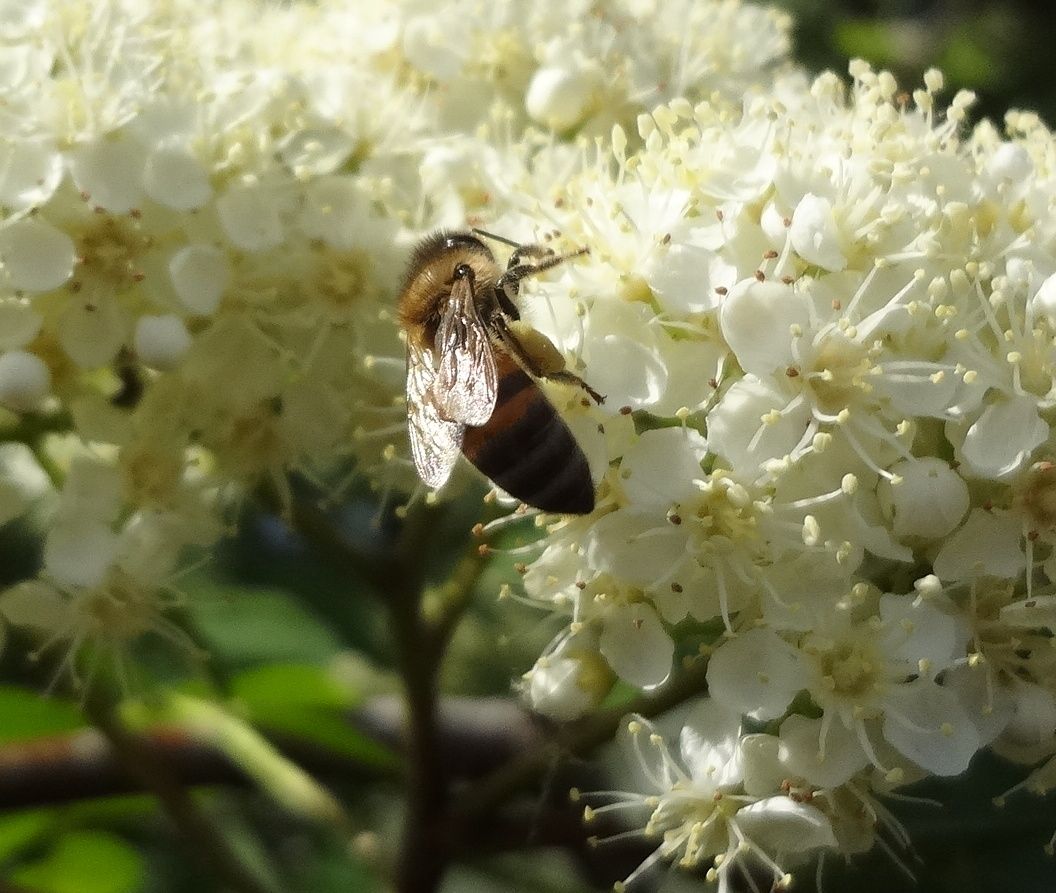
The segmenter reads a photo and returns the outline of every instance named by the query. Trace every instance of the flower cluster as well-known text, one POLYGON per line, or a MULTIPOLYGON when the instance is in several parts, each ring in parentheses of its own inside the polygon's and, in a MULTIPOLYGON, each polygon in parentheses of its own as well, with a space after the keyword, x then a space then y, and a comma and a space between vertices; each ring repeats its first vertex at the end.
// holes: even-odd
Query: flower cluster
MULTIPOLYGON (((881 790, 925 776, 959 774, 983 746, 1031 761, 1056 754, 1056 678, 1051 671, 1056 596, 1053 410, 1056 402, 1056 236, 1051 209, 1056 141, 1033 115, 1009 114, 1004 137, 989 122, 964 135, 967 92, 938 107, 942 76, 933 70, 912 97, 899 93, 891 76, 855 61, 849 91, 836 76, 777 75, 768 96, 748 99, 736 114, 708 103, 671 102, 638 119, 642 148, 632 152, 617 128, 610 149, 568 183, 561 206, 541 204, 534 210, 573 241, 591 245, 590 259, 566 270, 535 322, 575 357, 584 376, 609 398, 604 409, 569 408, 599 480, 599 505, 591 517, 555 522, 523 579, 529 597, 565 619, 564 628, 525 680, 535 708, 567 720, 599 704, 617 677, 643 690, 662 686, 680 660, 706 659, 709 695, 726 709, 774 732, 785 780, 808 791, 881 790)), ((643 832, 664 832, 659 854, 698 863, 693 824, 659 825, 655 812, 643 832)), ((691 784, 667 771, 649 776, 679 802, 711 803, 711 792, 688 794, 698 781, 690 764, 691 784)), ((697 855, 724 858, 711 843, 697 855)), ((803 850, 821 844, 805 834, 803 850)))
MULTIPOLYGON (((149 629, 169 634, 162 614, 185 546, 207 547, 225 530, 238 495, 264 481, 286 499, 286 471, 351 466, 383 493, 413 491, 415 478, 403 444, 403 361, 391 308, 407 248, 425 229, 490 213, 502 194, 489 180, 524 177, 534 146, 554 141, 552 130, 606 129, 674 95, 724 93, 727 102, 784 56, 790 30, 784 17, 726 0, 696 7, 724 27, 685 34, 681 18, 639 2, 575 9, 548 3, 527 10, 487 3, 278 5, 238 0, 205 14, 194 0, 75 5, 36 0, 5 9, 0 35, 6 60, 0 90, 0 421, 5 435, 0 521, 15 519, 48 492, 41 587, 78 610, 49 632, 75 646, 105 628, 119 646, 149 629), (133 599, 142 621, 114 630, 107 617, 133 599), (129 536, 148 577, 128 574, 129 536)), ((0 597, 0 617, 25 626, 22 594, 0 597)))

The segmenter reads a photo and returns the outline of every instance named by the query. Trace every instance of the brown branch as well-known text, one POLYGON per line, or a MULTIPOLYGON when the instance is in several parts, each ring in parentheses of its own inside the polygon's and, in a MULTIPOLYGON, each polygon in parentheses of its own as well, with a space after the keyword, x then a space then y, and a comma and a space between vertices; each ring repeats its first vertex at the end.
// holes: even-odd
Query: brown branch
MULTIPOLYGON (((95 727, 0 746, 0 811, 68 803, 147 790, 142 781, 128 774, 109 740, 95 727)), ((437 721, 441 758, 451 779, 477 778, 543 741, 546 731, 513 700, 497 698, 446 698, 440 703, 437 721)), ((154 727, 139 737, 174 780, 186 787, 221 785, 239 787, 252 787, 252 781, 222 752, 176 725, 154 727)), ((299 738, 273 733, 265 735, 283 754, 316 777, 338 780, 392 778, 398 770, 385 765, 367 764, 299 738)), ((379 695, 349 715, 349 725, 381 743, 397 749, 406 741, 406 704, 401 697, 379 695)))
MULTIPOLYGON (((624 717, 633 712, 648 717, 663 713, 690 698, 706 691, 707 662, 699 659, 658 691, 640 695, 626 703, 554 730, 549 742, 520 755, 467 789, 459 799, 454 811, 459 822, 468 827, 484 819, 512 795, 528 786, 569 756, 584 756, 614 737, 624 717)), ((456 834, 465 834, 464 827, 456 830, 456 834)))
POLYGON ((195 803, 191 795, 144 739, 127 729, 118 717, 113 701, 104 696, 97 685, 87 696, 84 705, 85 714, 110 743, 114 754, 128 774, 156 796, 174 825, 206 867, 226 886, 237 893, 274 893, 269 886, 250 869, 229 846, 223 833, 195 803))

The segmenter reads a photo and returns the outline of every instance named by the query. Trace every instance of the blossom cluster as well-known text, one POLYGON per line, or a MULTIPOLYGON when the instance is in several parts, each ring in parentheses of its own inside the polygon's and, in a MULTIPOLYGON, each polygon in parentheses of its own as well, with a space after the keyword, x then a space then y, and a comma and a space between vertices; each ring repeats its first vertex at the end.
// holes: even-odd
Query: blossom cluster
MULTIPOLYGON (((562 345, 608 402, 603 409, 568 408, 600 481, 598 507, 591 516, 552 523, 539 555, 523 571, 530 598, 563 619, 562 629, 524 681, 531 703, 558 719, 572 719, 604 700, 616 679, 645 690, 663 685, 678 664, 706 659, 709 697, 748 725, 707 739, 741 767, 740 747, 763 747, 773 764, 765 791, 735 772, 735 796, 712 822, 716 778, 699 774, 699 734, 645 772, 653 814, 642 830, 661 841, 656 853, 689 865, 758 862, 761 847, 746 847, 734 816, 757 815, 765 798, 779 796, 793 856, 821 843, 820 822, 839 840, 847 815, 817 803, 853 803, 873 816, 867 840, 885 827, 869 796, 929 775, 956 776, 984 746, 1030 763, 1056 754, 1056 677, 1052 672, 1056 605, 1054 419, 1056 349, 1056 232, 1052 216, 1056 141, 1034 115, 1010 113, 1004 136, 987 121, 965 134, 968 92, 940 107, 941 74, 932 70, 912 96, 900 94, 891 75, 854 61, 850 89, 835 75, 778 74, 767 96, 748 99, 736 114, 708 103, 671 102, 638 119, 641 148, 628 154, 626 137, 616 129, 610 151, 569 181, 562 204, 534 208, 570 239, 592 247, 589 260, 566 269, 534 321, 562 345)), ((1046 788, 1044 768, 1027 783, 1046 788)))
POLYGON ((518 241, 590 248, 529 293, 523 313, 607 401, 595 408, 561 385, 547 388, 586 452, 599 490, 592 515, 543 521, 538 556, 523 569, 526 596, 559 619, 562 630, 523 681, 529 703, 558 720, 574 719, 599 705, 617 680, 648 691, 664 684, 681 663, 707 660, 708 695, 685 719, 676 756, 663 733, 634 718, 629 739, 649 791, 590 809, 645 810, 641 833, 661 840, 654 858, 712 867, 718 880, 761 866, 781 882, 785 863, 817 848, 864 851, 890 823, 875 795, 926 775, 957 775, 984 746, 1032 763, 1056 754, 1056 469, 1053 452, 1056 357, 1056 140, 1036 117, 1022 112, 966 130, 969 93, 940 105, 941 74, 903 95, 891 75, 853 62, 849 87, 833 73, 812 80, 785 60, 790 24, 782 14, 731 0, 424 4, 226 2, 206 11, 194 0, 76 4, 31 0, 4 8, 0 37, 0 524, 30 514, 44 541, 41 573, 0 593, 0 625, 32 629, 45 645, 62 642, 71 671, 85 642, 120 655, 147 631, 192 647, 167 617, 189 549, 209 549, 229 528, 241 495, 265 483, 287 500, 286 472, 351 468, 384 494, 416 491, 404 433, 403 355, 392 311, 404 259, 416 238, 433 227, 480 225, 518 241))
POLYGON ((0 86, 0 456, 0 524, 36 507, 44 539, 43 573, 0 598, 0 619, 9 624, 39 628, 74 654, 85 639, 106 645, 118 655, 147 629, 176 637, 163 612, 180 595, 172 585, 187 547, 207 548, 227 530, 240 495, 264 482, 285 500, 287 470, 350 467, 384 493, 412 491, 415 478, 403 444, 403 359, 391 308, 408 248, 425 230, 484 213, 497 199, 474 184, 476 169, 508 164, 489 143, 547 142, 555 129, 608 127, 674 95, 738 91, 755 73, 781 61, 788 44, 785 18, 726 0, 699 7, 720 22, 756 22, 736 43, 701 28, 698 43, 686 42, 679 18, 633 3, 601 7, 535 4, 530 11, 503 4, 273 4, 241 0, 206 9, 194 0, 76 4, 35 0, 5 7, 0 34, 5 61, 0 86), (751 31, 766 33, 765 47, 748 38, 751 31))

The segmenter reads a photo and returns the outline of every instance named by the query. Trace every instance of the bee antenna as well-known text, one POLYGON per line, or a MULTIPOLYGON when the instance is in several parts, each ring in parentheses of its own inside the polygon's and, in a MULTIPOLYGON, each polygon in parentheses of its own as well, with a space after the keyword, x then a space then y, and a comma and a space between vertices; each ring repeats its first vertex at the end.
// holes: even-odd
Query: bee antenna
POLYGON ((471 231, 486 238, 503 243, 511 247, 516 248, 522 247, 520 243, 514 241, 509 239, 478 228, 473 228, 471 231))

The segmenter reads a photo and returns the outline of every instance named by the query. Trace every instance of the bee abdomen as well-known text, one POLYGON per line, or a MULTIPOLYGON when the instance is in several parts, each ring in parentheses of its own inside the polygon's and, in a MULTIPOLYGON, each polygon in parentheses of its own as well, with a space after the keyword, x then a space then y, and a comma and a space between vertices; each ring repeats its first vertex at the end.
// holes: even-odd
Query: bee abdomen
POLYGON ((550 512, 581 514, 589 513, 594 507, 594 489, 586 457, 566 425, 535 382, 518 366, 503 373, 499 381, 496 407, 490 419, 480 428, 466 428, 463 446, 464 455, 484 474, 505 491, 524 502, 550 512))

